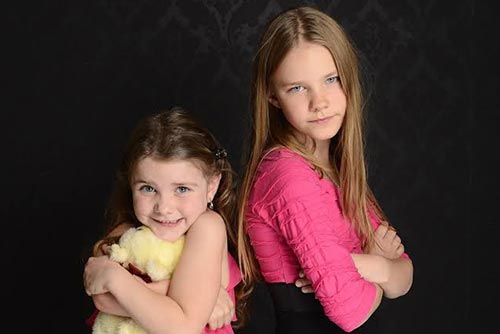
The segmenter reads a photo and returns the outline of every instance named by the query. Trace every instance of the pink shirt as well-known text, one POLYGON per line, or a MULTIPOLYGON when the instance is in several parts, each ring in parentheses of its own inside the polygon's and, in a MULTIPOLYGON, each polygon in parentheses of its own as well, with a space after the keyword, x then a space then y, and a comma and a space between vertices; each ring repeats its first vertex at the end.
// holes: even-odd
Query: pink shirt
MULTIPOLYGON (((329 319, 346 331, 354 330, 367 316, 376 296, 375 285, 363 279, 358 272, 351 257, 350 253, 363 253, 360 240, 349 221, 342 216, 339 200, 339 189, 327 179, 321 179, 318 174, 304 158, 288 149, 280 148, 269 152, 262 160, 254 179, 254 184, 249 196, 246 214, 247 230, 265 281, 271 283, 283 282, 292 284, 297 279, 300 267, 311 281, 316 295, 329 319)), ((374 215, 370 215, 372 225, 376 227, 381 223, 374 215)))

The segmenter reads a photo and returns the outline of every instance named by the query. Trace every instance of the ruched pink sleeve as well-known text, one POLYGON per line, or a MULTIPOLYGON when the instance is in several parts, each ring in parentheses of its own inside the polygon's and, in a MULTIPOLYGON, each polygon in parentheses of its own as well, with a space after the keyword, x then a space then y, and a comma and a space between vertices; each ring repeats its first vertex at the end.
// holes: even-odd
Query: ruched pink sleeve
MULTIPOLYGON (((358 273, 350 254, 354 252, 360 252, 359 241, 348 221, 344 219, 340 210, 337 192, 331 183, 319 177, 306 161, 293 153, 271 152, 269 158, 261 166, 249 202, 247 219, 248 223, 248 232, 259 261, 268 261, 262 270, 266 280, 266 268, 272 269, 284 265, 279 263, 291 251, 306 275, 311 280, 316 295, 329 319, 346 331, 351 331, 360 325, 366 318, 373 304, 376 293, 375 285, 364 280, 358 273), (278 253, 274 265, 272 259, 275 253, 271 254, 272 250, 268 241, 274 239, 273 233, 277 234, 284 244, 277 244, 273 246, 278 253)), ((297 277, 285 277, 286 283, 291 283, 297 277)))

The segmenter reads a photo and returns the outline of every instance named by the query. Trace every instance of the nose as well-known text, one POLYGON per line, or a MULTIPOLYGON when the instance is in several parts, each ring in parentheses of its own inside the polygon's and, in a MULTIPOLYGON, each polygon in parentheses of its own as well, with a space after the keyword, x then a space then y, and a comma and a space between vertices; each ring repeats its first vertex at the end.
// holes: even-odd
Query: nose
POLYGON ((167 196, 163 195, 158 195, 157 198, 156 202, 154 206, 154 211, 155 213, 164 214, 168 214, 173 212, 173 204, 172 199, 167 196))
POLYGON ((311 89, 310 92, 310 110, 314 112, 318 112, 328 107, 328 104, 327 93, 324 88, 319 88, 315 89, 311 89))

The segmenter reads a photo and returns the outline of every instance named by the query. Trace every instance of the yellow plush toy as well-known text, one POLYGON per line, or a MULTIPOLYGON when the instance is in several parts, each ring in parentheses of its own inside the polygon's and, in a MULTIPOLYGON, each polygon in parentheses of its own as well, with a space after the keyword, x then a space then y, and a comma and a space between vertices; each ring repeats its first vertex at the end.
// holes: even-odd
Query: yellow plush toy
MULTIPOLYGON (((110 259, 120 263, 129 268, 130 271, 136 273, 140 272, 147 275, 152 281, 156 281, 170 278, 180 257, 184 243, 184 236, 173 242, 164 241, 155 236, 153 232, 146 226, 142 226, 137 228, 131 228, 122 235, 118 243, 111 246, 110 259)), ((93 325, 93 334, 140 334, 146 332, 130 318, 99 312, 93 325)))

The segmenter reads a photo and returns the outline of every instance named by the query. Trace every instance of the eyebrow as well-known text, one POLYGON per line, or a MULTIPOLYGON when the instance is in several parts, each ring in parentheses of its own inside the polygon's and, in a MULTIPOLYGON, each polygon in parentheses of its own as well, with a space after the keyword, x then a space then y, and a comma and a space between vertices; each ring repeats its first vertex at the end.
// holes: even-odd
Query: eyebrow
POLYGON ((154 182, 147 181, 145 180, 139 179, 137 180, 136 180, 131 184, 135 185, 143 183, 146 184, 150 184, 155 185, 154 182))
POLYGON ((324 76, 324 78, 330 78, 328 77, 338 76, 338 71, 334 70, 336 71, 333 71, 324 76))
MULTIPOLYGON (((279 85, 281 87, 286 87, 302 85, 303 81, 299 80, 300 81, 284 82, 280 82, 279 85)), ((338 71, 335 70, 335 71, 330 72, 322 77, 324 78, 324 79, 335 76, 338 76, 338 71)))
MULTIPOLYGON (((176 187, 181 186, 185 186, 196 187, 200 186, 197 183, 193 182, 176 182, 171 184, 176 187)), ((140 183, 149 184, 155 186, 157 185, 153 182, 139 179, 133 182, 133 185, 142 184, 140 183)))
POLYGON ((185 186, 196 187, 200 186, 196 183, 186 182, 183 182, 179 183, 173 183, 173 185, 177 187, 180 186, 185 186))

